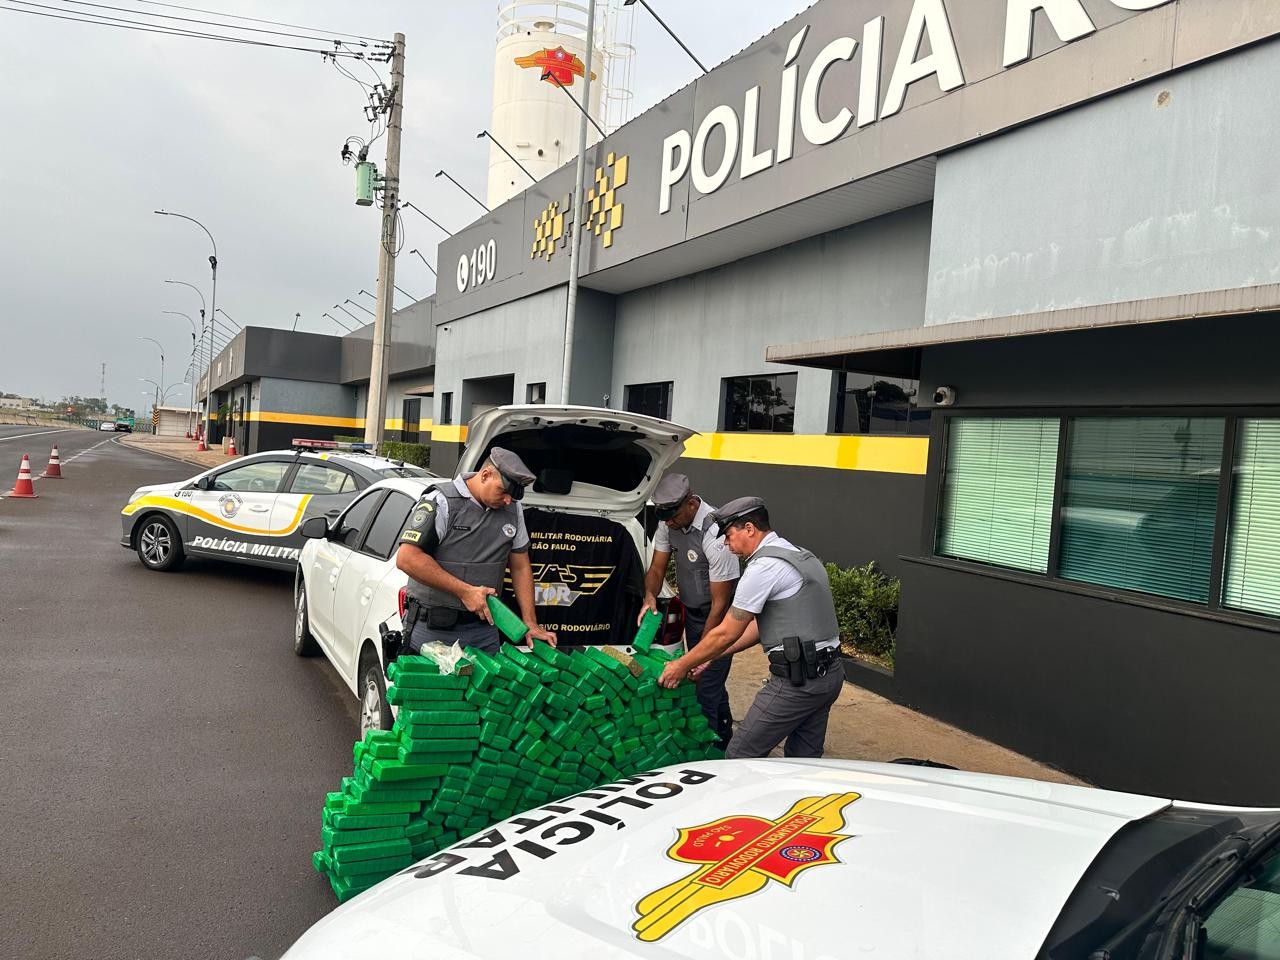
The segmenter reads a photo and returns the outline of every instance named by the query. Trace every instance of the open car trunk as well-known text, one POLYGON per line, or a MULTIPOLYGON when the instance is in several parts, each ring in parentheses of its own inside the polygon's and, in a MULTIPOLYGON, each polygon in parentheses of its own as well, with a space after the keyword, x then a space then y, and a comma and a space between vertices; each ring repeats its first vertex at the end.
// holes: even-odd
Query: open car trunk
MULTIPOLYGON (((661 476, 676 462, 694 431, 670 422, 624 411, 572 406, 519 405, 496 408, 480 415, 470 424, 468 444, 460 463, 460 472, 477 471, 495 445, 517 453, 535 476, 523 499, 539 623, 557 633, 560 645, 629 645, 636 633, 636 621, 643 599, 643 580, 652 545, 640 518, 661 476)), ((518 610, 508 576, 503 600, 518 610)))

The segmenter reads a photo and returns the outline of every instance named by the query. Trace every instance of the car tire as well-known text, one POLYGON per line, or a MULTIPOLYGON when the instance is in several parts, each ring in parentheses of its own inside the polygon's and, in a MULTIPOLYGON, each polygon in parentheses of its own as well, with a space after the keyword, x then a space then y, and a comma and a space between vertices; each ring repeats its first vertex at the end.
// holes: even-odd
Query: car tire
POLYGON ((140 561, 147 569, 160 572, 172 571, 180 565, 184 557, 182 541, 174 524, 166 517, 160 514, 152 514, 144 519, 139 526, 135 539, 136 552, 140 561))
POLYGON ((309 627, 309 614, 305 584, 299 571, 295 579, 294 651, 297 656, 308 657, 316 655, 319 651, 319 647, 309 627))
POLYGON ((392 728, 394 718, 387 698, 382 666, 377 653, 367 644, 360 661, 359 676, 357 691, 360 699, 359 708, 359 737, 361 741, 370 730, 388 730, 392 728))

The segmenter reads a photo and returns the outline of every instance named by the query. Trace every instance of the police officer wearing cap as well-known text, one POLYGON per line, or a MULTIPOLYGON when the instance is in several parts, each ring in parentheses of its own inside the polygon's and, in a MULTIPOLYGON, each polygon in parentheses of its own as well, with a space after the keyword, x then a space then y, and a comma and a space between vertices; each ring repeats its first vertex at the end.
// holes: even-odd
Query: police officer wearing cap
POLYGON ((495 446, 479 471, 462 475, 431 490, 418 502, 400 538, 396 566, 409 576, 408 600, 418 608, 408 613, 416 621, 408 638, 408 652, 416 652, 427 642, 459 643, 495 654, 502 641, 487 606, 487 597, 501 592, 505 569, 510 568, 515 595, 530 638, 556 643, 555 635, 537 626, 532 570, 528 556, 529 539, 520 502, 534 476, 518 455, 495 446))
MULTIPOLYGON (((659 482, 653 497, 656 515, 661 524, 656 531, 653 556, 645 580, 646 595, 640 619, 650 610, 656 610, 656 595, 661 588, 670 559, 674 555, 679 596, 686 609, 685 636, 689 648, 696 646, 706 632, 719 625, 729 608, 740 572, 739 559, 725 547, 711 518, 715 508, 691 492, 689 478, 681 473, 670 473, 659 482)), ((711 662, 698 678, 697 697, 709 725, 719 736, 721 750, 727 746, 733 728, 726 683, 731 663, 729 658, 711 662)))
POLYGON ((771 677, 757 695, 744 721, 739 725, 725 755, 730 758, 764 757, 783 740, 787 757, 822 757, 829 713, 843 686, 843 672, 838 665, 839 629, 825 566, 814 554, 783 539, 772 530, 764 501, 757 497, 743 497, 726 504, 713 515, 731 551, 749 562, 738 584, 728 616, 694 648, 665 667, 659 682, 672 689, 700 665, 750 646, 758 638, 769 658, 771 677))

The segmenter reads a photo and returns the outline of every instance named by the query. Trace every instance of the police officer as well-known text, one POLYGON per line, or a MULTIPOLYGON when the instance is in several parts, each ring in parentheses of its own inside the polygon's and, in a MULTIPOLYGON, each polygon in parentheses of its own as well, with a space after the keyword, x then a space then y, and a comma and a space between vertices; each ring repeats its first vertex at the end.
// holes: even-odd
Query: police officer
MULTIPOLYGON (((714 508, 692 493, 688 476, 671 472, 658 484, 653 497, 656 515, 661 523, 656 532, 653 557, 645 578, 646 593, 640 619, 650 610, 656 610, 656 595, 661 588, 670 559, 674 553, 679 596, 686 609, 685 636, 689 648, 696 646, 705 633, 719 625, 729 608, 740 572, 739 559, 725 547, 711 518, 714 508)), ((719 735, 721 750, 727 746, 733 728, 726 683, 732 660, 725 658, 710 663, 698 678, 697 697, 711 729, 719 735)))
POLYGON ((420 606, 407 649, 415 654, 426 642, 460 643, 495 654, 502 642, 487 605, 487 597, 501 592, 505 570, 510 567, 516 598, 530 637, 555 644, 555 635, 537 626, 532 571, 528 555, 529 539, 519 501, 534 476, 516 454, 495 446, 479 471, 462 475, 430 491, 418 502, 400 538, 396 566, 409 576, 408 599, 420 606))
POLYGON ((736 731, 727 751, 728 758, 764 757, 785 738, 784 754, 789 757, 822 757, 829 713, 843 686, 843 672, 838 665, 839 629, 827 574, 821 561, 810 552, 787 541, 772 530, 764 500, 745 496, 722 506, 713 516, 731 552, 749 561, 735 591, 732 607, 720 626, 704 635, 699 645, 665 667, 659 682, 674 689, 694 668, 752 645, 757 635, 769 657, 771 675, 736 731))

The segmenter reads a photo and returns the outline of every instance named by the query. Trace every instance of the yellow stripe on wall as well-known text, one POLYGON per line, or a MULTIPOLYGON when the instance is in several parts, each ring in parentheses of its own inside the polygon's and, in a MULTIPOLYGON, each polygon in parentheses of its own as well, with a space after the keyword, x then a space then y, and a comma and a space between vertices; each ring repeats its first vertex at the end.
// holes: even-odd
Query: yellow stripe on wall
POLYGON ((927 469, 928 437, 763 434, 759 433, 712 433, 697 435, 687 440, 683 456, 696 459, 907 474, 924 475, 927 469))
POLYGON ((433 441, 460 443, 466 443, 468 427, 464 425, 435 425, 431 431, 433 441))
MULTIPOLYGON (((355 429, 364 429, 365 417, 356 418, 267 411, 251 411, 245 419, 252 422, 261 422, 350 428, 355 429)), ((384 428, 388 430, 403 431, 405 428, 403 418, 386 418, 384 428)), ((419 423, 419 431, 431 432, 433 422, 422 419, 419 423)))

